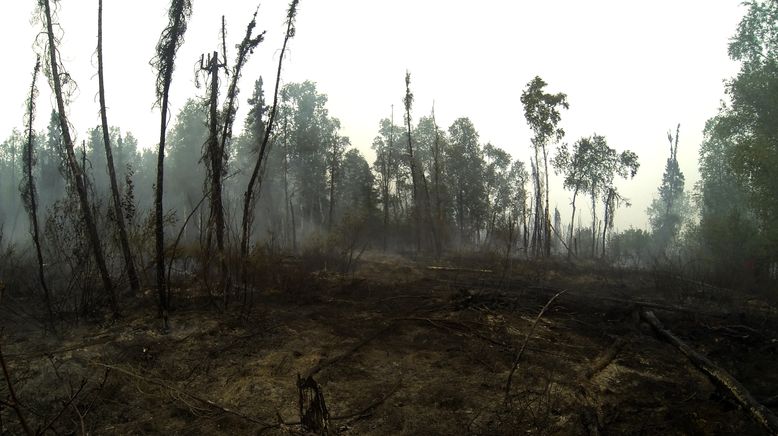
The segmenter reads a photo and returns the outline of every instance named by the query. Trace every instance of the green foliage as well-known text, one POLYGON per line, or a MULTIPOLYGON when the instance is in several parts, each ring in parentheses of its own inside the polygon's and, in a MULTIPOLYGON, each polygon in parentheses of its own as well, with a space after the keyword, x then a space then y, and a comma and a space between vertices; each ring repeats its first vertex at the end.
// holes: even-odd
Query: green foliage
POLYGON ((668 131, 668 139, 670 146, 670 152, 667 160, 660 187, 658 189, 658 197, 654 199, 648 210, 649 219, 660 253, 664 255, 668 254, 667 249, 673 249, 682 228, 683 224, 689 213, 688 201, 684 191, 685 183, 685 178, 680 169, 677 158, 678 140, 680 125, 679 124, 675 137, 668 131))
POLYGON ((350 149, 344 155, 341 170, 341 177, 339 195, 341 199, 339 202, 341 211, 360 211, 366 214, 371 214, 375 205, 374 178, 369 165, 361 153, 356 149, 350 149))
POLYGON ((206 121, 207 117, 205 107, 194 99, 188 99, 177 115, 176 120, 168 136, 167 158, 168 162, 165 174, 166 180, 165 186, 166 194, 176 193, 173 195, 165 195, 168 200, 169 208, 176 209, 185 214, 198 202, 203 193, 203 184, 205 180, 205 168, 200 159, 202 148, 208 136, 206 121))
POLYGON ((650 247, 652 246, 652 238, 650 233, 642 229, 630 228, 612 236, 608 252, 610 258, 623 266, 639 268, 646 267, 651 259, 652 255, 650 247))
POLYGON ((774 1, 754 0, 743 3, 747 9, 729 46, 730 57, 741 63, 740 72, 727 83, 728 101, 723 104, 717 115, 706 123, 704 140, 700 148, 699 160, 701 180, 698 185, 697 201, 700 211, 700 222, 696 236, 699 242, 700 257, 706 260, 714 279, 724 284, 740 286, 765 276, 770 262, 775 262, 778 249, 778 136, 778 3, 774 1))
POLYGON ((560 109, 569 109, 569 105, 567 101, 567 97, 565 93, 550 94, 543 91, 547 84, 544 80, 537 76, 528 83, 526 88, 521 97, 521 101, 524 106, 524 113, 528 124, 533 132, 534 136, 532 140, 534 145, 537 147, 544 145, 551 141, 558 141, 562 139, 564 135, 564 130, 558 125, 561 120, 561 116, 560 109))
POLYGON ((729 54, 732 59, 743 62, 744 70, 758 69, 769 64, 775 65, 778 60, 778 4, 773 0, 750 0, 743 3, 748 9, 739 24, 735 35, 731 40, 729 47, 729 54))
POLYGON ((485 163, 482 150, 479 143, 479 135, 469 118, 458 118, 449 128, 449 143, 446 154, 448 185, 451 191, 455 220, 457 224, 460 236, 464 242, 474 242, 477 231, 481 229, 486 217, 486 195, 483 176, 485 163))

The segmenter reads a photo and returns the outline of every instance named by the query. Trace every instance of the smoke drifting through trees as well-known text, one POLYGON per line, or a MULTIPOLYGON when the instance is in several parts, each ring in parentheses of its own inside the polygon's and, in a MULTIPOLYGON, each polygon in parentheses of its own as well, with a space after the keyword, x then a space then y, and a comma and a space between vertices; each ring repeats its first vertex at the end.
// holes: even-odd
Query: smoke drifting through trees
MULTIPOLYGON (((68 93, 57 49, 49 2, 41 2, 41 21, 46 27, 46 69, 58 103, 46 133, 16 132, 2 144, 3 184, 23 182, 26 208, 39 210, 30 225, 41 260, 63 245, 54 236, 74 214, 59 201, 69 190, 78 197, 79 216, 73 228, 85 238, 73 244, 89 248, 91 263, 71 268, 89 276, 95 266, 112 311, 119 312, 119 300, 114 283, 135 289, 148 284, 150 265, 155 265, 160 315, 165 319, 169 306, 166 276, 181 263, 199 260, 197 272, 208 278, 209 264, 219 265, 214 294, 222 294, 226 306, 233 282, 251 288, 249 271, 255 259, 271 252, 295 255, 349 256, 349 265, 357 251, 375 248, 432 257, 469 251, 527 258, 561 255, 571 259, 591 258, 641 268, 694 266, 696 275, 728 280, 719 270, 728 268, 760 281, 775 276, 775 162, 772 105, 757 96, 776 86, 775 42, 764 36, 776 9, 767 3, 751 7, 729 48, 733 58, 743 63, 742 71, 728 84, 731 100, 708 124, 700 154, 701 182, 696 186, 686 186, 678 156, 680 126, 668 134, 670 149, 660 186, 649 212, 651 228, 618 231, 613 225, 620 208, 631 204, 620 190, 640 169, 636 153, 610 145, 604 134, 594 134, 566 143, 561 117, 573 102, 538 76, 527 83, 520 96, 525 122, 532 132, 529 162, 517 160, 498 144, 484 143, 474 122, 463 115, 446 126, 439 126, 434 106, 428 115, 414 115, 410 72, 405 76, 405 95, 386 103, 386 119, 377 120, 373 162, 369 162, 341 131, 341 125, 314 81, 283 83, 281 77, 288 44, 294 35, 298 1, 289 3, 271 103, 265 99, 262 78, 254 78, 247 120, 241 131, 232 132, 240 100, 241 72, 265 34, 255 34, 256 12, 236 48, 231 69, 227 64, 226 24, 222 22, 221 49, 202 59, 206 101, 191 99, 178 114, 168 114, 168 92, 192 6, 190 2, 174 0, 152 64, 157 72, 156 94, 161 113, 159 149, 139 151, 132 135, 108 124, 102 56, 102 2, 98 3, 97 71, 100 85, 101 125, 89 131, 82 156, 78 157, 67 116, 68 93), (553 192, 549 171, 560 174, 565 192, 553 192), (559 200, 571 203, 570 215, 551 207, 559 200), (395 125, 394 106, 402 99, 403 116, 395 125), (179 236, 173 253, 169 235, 179 236), (145 195, 154 186, 153 202, 145 195), (33 146, 40 158, 35 166, 33 146)), ((2 208, 6 223, 10 223, 21 198, 16 197, 2 208)), ((50 306, 60 291, 42 285, 50 306)), ((327 268, 337 262, 326 258, 327 268)))

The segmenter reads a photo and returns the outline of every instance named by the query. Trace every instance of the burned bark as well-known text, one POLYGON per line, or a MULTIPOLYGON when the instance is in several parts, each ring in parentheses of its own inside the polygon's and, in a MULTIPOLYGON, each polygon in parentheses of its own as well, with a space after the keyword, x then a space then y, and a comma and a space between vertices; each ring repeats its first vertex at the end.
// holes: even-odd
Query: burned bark
POLYGON ((245 279, 245 262, 248 256, 249 248, 250 231, 253 215, 253 203, 255 186, 259 180, 259 171, 262 166, 263 160, 275 120, 278 104, 278 98, 282 65, 288 42, 295 34, 294 20, 297 12, 297 7, 300 0, 292 0, 287 13, 287 26, 284 41, 279 56, 274 93, 273 104, 259 151, 259 155, 255 164, 246 190, 244 196, 240 251, 241 261, 244 270, 242 274, 245 279))
POLYGON ((778 419, 773 412, 757 401, 745 387, 725 370, 717 365, 702 354, 697 352, 666 328, 652 312, 643 310, 640 317, 649 324, 660 338, 674 346, 680 351, 699 369, 703 372, 719 387, 725 391, 752 416, 755 420, 769 431, 772 435, 778 435, 778 419))
POLYGON ((183 41, 187 26, 187 21, 191 13, 191 0, 171 0, 171 4, 168 12, 169 24, 162 32, 156 48, 156 55, 151 64, 157 69, 156 91, 157 103, 160 107, 161 112, 160 129, 160 137, 157 160, 157 174, 155 188, 155 238, 157 289, 159 300, 159 314, 163 321, 163 329, 168 329, 168 306, 165 275, 164 252, 163 192, 164 172, 164 151, 168 118, 169 90, 171 86, 176 54, 183 41))
POLYGON ((34 70, 27 110, 27 132, 26 145, 23 157, 24 172, 22 185, 20 186, 23 202, 30 216, 30 232, 35 247, 38 266, 38 276, 40 284, 44 292, 44 300, 52 328, 54 324, 54 315, 51 300, 51 293, 46 281, 44 273, 44 265, 40 240, 40 234, 38 218, 38 205, 36 195, 36 188, 33 175, 34 157, 34 143, 35 135, 33 126, 35 113, 35 100, 38 93, 36 81, 40 68, 40 59, 38 56, 34 70))
POLYGON ((57 41, 54 34, 51 8, 49 0, 42 0, 40 4, 43 10, 48 45, 49 67, 49 79, 54 89, 63 141, 66 149, 67 161, 78 196, 79 203, 94 259, 100 274, 105 291, 108 295, 111 308, 116 315, 119 311, 118 303, 113 283, 107 268, 99 236, 88 198, 83 170, 79 164, 75 154, 73 141, 70 131, 70 125, 66 113, 65 102, 62 87, 62 79, 56 45, 57 41))
POLYGON ((122 201, 119 192, 109 135, 109 131, 106 110, 102 42, 102 0, 98 0, 98 42, 97 49, 99 96, 102 131, 111 188, 114 209, 114 213, 119 233, 119 238, 126 269, 131 289, 134 293, 138 293, 140 289, 140 282, 135 268, 134 261, 130 248, 126 226, 122 209, 122 201))

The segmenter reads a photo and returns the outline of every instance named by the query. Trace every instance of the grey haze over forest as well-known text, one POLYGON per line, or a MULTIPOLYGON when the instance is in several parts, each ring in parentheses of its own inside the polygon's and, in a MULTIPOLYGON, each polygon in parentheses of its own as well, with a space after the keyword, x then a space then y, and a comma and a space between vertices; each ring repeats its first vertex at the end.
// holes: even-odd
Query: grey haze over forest
MULTIPOLYGON (((525 162, 529 159, 530 135, 519 100, 522 89, 536 74, 543 78, 552 92, 566 92, 571 108, 561 116, 567 143, 594 133, 604 135, 612 148, 636 151, 642 166, 635 179, 620 184, 621 193, 632 201, 632 207, 618 210, 616 227, 648 227, 646 211, 660 183, 667 152, 666 132, 681 123, 679 161, 690 190, 697 180, 697 159, 705 121, 716 113, 724 94, 724 80, 733 76, 738 66, 727 57, 727 45, 745 9, 736 1, 661 1, 644 4, 616 1, 494 2, 457 1, 391 2, 341 1, 307 3, 298 19, 298 31, 283 70, 283 83, 312 80, 328 99, 328 110, 342 123, 342 133, 373 162, 372 142, 377 133, 379 119, 389 117, 392 104, 399 124, 406 68, 412 72, 415 98, 414 117, 428 115, 434 102, 438 124, 444 128, 460 117, 470 117, 483 143, 490 142, 525 162)), ((105 6, 105 56, 108 112, 113 123, 137 137, 140 148, 153 148, 158 141, 157 117, 152 108, 154 75, 148 63, 165 18, 165 3, 146 0, 129 3, 110 3, 105 6)), ((69 111, 79 140, 86 138, 86 130, 99 124, 95 60, 96 26, 94 4, 64 1, 61 5, 60 21, 64 30, 60 54, 79 87, 69 111)), ((187 36, 178 56, 171 97, 171 114, 175 116, 188 98, 202 92, 194 87, 194 70, 201 53, 217 47, 221 14, 226 15, 229 41, 237 41, 255 6, 252 2, 195 2, 187 36)), ((267 1, 259 9, 258 28, 269 31, 245 69, 238 119, 241 126, 250 93, 248 83, 260 75, 271 78, 280 45, 285 2, 267 1)), ((39 30, 30 24, 33 3, 9 2, 0 17, 0 34, 10 59, 22 66, 35 63, 31 44, 39 30)), ((5 83, 13 83, 0 103, 0 135, 8 135, 13 127, 22 128, 21 112, 29 73, 24 67, 4 71, 5 83)), ((560 178, 551 175, 551 202, 567 217, 571 194, 562 188, 560 178)), ((44 114, 53 101, 47 86, 42 86, 39 109, 44 114)), ((44 129, 48 117, 38 116, 36 129, 44 129)))
POLYGON ((5 59, 0 118, 0 434, 334 434, 567 434, 778 434, 778 373, 764 370, 774 366, 778 338, 778 0, 653 2, 597 1, 370 1, 270 0, 258 10, 249 1, 147 0, 131 2, 40 0, 4 6, 0 22, 5 59))

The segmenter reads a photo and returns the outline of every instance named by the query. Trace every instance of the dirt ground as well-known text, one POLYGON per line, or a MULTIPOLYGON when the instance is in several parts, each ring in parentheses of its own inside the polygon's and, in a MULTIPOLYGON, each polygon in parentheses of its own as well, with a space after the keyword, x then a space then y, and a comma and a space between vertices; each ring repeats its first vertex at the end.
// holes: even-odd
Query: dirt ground
MULTIPOLYGON (((563 263, 513 262, 509 273, 489 259, 457 258, 439 261, 366 253, 353 275, 302 271, 293 259, 277 267, 269 286, 253 292, 251 305, 236 300, 226 312, 199 287, 183 284, 174 291, 170 333, 161 332, 153 292, 126 302, 122 319, 105 318, 62 327, 58 335, 46 334, 7 303, 0 307, 3 327, 2 348, 22 410, 33 427, 57 434, 301 434, 298 376, 315 378, 329 416, 329 435, 512 435, 516 434, 753 435, 770 434, 673 346, 661 341, 640 317, 640 310, 650 310, 681 339, 733 375, 761 402, 778 394, 778 372, 774 370, 778 345, 778 310, 760 299, 673 278, 632 271, 615 271, 563 263), (515 362, 509 394, 505 389, 515 362), (542 308, 563 289, 541 316, 542 308)), ((0 434, 23 434, 16 413, 8 405, 0 406, 0 434)), ((0 398, 8 398, 8 388, 2 383, 0 398)))

